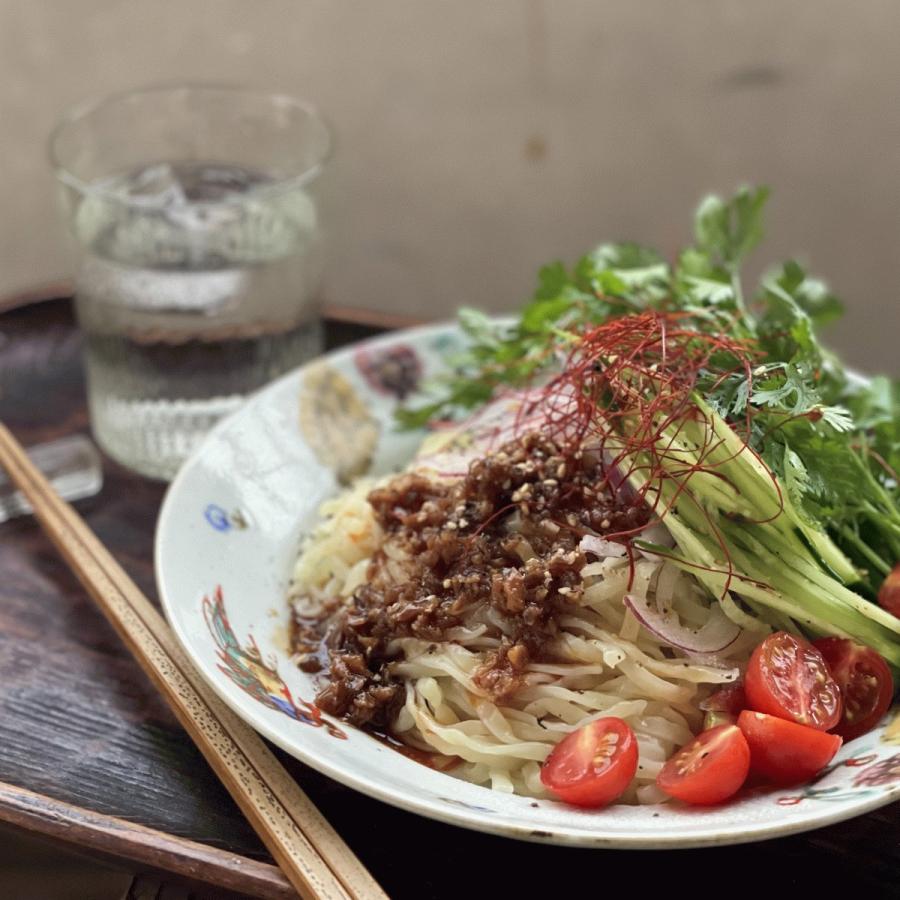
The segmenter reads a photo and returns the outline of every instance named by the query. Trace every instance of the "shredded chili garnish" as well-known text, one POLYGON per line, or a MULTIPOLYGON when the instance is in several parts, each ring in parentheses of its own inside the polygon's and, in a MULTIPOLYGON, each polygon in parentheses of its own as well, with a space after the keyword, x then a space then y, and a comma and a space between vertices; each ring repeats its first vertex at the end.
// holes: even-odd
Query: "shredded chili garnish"
MULTIPOLYGON (((658 522, 684 494, 690 478, 702 471, 731 484, 719 468, 742 451, 756 455, 749 444, 753 411, 748 402, 742 421, 731 425, 742 441, 739 451, 712 459, 724 442, 696 402, 695 394, 703 378, 705 390, 713 390, 732 375, 743 375, 748 392, 752 392, 753 368, 760 355, 752 342, 696 330, 685 313, 653 311, 616 318, 572 336, 571 347, 560 372, 539 390, 531 392, 516 414, 524 425, 538 406, 547 414, 541 429, 568 452, 597 452, 603 455, 606 483, 614 490, 634 475, 643 483, 636 491, 652 509, 658 522), (691 460, 679 445, 687 422, 701 423, 702 446, 691 445, 691 460), (664 480, 676 486, 666 502, 659 501, 664 480)), ((706 508, 697 503, 726 559, 726 592, 734 574, 726 541, 706 508)), ((606 537, 628 539, 644 531, 645 526, 606 537)), ((782 507, 781 492, 774 474, 770 475, 782 507)))

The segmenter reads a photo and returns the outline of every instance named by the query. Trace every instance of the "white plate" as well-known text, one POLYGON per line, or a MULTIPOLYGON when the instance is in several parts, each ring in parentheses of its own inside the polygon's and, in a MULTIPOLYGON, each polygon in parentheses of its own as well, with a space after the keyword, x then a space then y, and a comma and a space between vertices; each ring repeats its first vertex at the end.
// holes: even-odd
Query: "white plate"
POLYGON ((690 809, 671 804, 649 807, 614 806, 600 811, 581 811, 550 801, 506 795, 461 781, 406 758, 360 730, 319 716, 309 704, 315 693, 312 679, 292 666, 286 651, 288 612, 284 598, 290 570, 303 534, 315 521, 320 502, 340 489, 334 468, 348 470, 372 453, 371 471, 382 474, 409 459, 421 436, 394 432, 392 415, 401 395, 441 368, 444 352, 463 343, 456 326, 442 325, 394 333, 329 355, 276 381, 215 429, 181 471, 165 498, 156 535, 157 579, 164 609, 183 647, 223 700, 263 735, 310 766, 351 787, 402 808, 454 824, 516 838, 572 845, 639 848, 686 847, 754 841, 823 826, 883 806, 900 795, 900 710, 895 709, 879 729, 843 747, 827 773, 803 787, 764 791, 715 809, 690 809))

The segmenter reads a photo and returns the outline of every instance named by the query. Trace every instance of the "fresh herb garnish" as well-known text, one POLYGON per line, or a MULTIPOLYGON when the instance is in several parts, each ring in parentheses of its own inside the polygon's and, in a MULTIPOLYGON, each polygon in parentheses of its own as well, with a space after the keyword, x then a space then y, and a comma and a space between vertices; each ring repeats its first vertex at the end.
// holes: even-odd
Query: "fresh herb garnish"
POLYGON ((529 385, 556 368, 576 337, 595 325, 621 316, 650 311, 677 313, 701 334, 725 334, 754 346, 757 355, 751 378, 741 372, 728 352, 712 357, 697 383, 697 396, 708 409, 732 427, 751 422, 747 442, 774 472, 820 562, 870 597, 900 556, 900 514, 897 472, 900 467, 900 400, 896 386, 885 378, 862 379, 850 372, 819 342, 818 329, 841 316, 841 304, 820 280, 811 277, 797 261, 789 261, 764 276, 755 290, 746 291, 740 266, 762 239, 767 188, 744 189, 728 200, 713 196, 702 201, 695 216, 694 245, 683 250, 672 265, 651 249, 633 243, 603 244, 569 268, 559 261, 540 269, 537 291, 512 324, 499 324, 476 310, 463 310, 459 322, 470 344, 452 360, 452 372, 431 386, 427 403, 398 413, 402 425, 417 428, 434 419, 456 418, 490 399, 499 387, 529 385))

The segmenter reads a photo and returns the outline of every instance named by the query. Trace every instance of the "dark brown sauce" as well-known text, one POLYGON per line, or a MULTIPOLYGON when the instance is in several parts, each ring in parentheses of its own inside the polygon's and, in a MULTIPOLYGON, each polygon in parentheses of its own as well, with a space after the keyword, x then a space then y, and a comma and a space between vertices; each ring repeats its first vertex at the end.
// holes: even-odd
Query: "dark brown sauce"
POLYGON ((433 751, 424 751, 410 746, 404 743, 394 735, 370 728, 365 728, 366 732, 384 745, 406 757, 431 769, 442 772, 450 772, 462 763, 462 759, 457 756, 449 756, 433 751))
POLYGON ((329 662, 329 650, 325 644, 324 637, 320 637, 316 634, 322 619, 297 615, 296 610, 292 615, 290 626, 290 644, 294 651, 302 648, 302 655, 297 667, 308 674, 317 674, 328 670, 329 662))

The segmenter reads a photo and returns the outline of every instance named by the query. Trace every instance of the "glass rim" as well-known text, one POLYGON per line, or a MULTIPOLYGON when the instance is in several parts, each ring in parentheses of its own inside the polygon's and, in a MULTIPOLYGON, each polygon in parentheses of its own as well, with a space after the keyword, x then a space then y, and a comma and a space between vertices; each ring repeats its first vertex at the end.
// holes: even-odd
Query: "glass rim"
POLYGON ((191 207, 208 207, 232 205, 254 198, 279 195, 304 186, 317 178, 333 156, 335 147, 334 129, 315 103, 285 93, 221 82, 176 82, 153 85, 91 97, 70 106, 63 111, 46 139, 46 150, 51 168, 58 181, 85 196, 93 196, 130 206, 143 206, 153 208, 161 205, 164 201, 155 197, 125 195, 100 183, 87 181, 75 174, 59 159, 58 142, 67 128, 82 121, 103 108, 136 97, 182 92, 224 94, 283 104, 303 112, 319 125, 325 138, 324 147, 316 160, 301 171, 265 183, 252 186, 238 197, 210 200, 191 201, 191 207))

